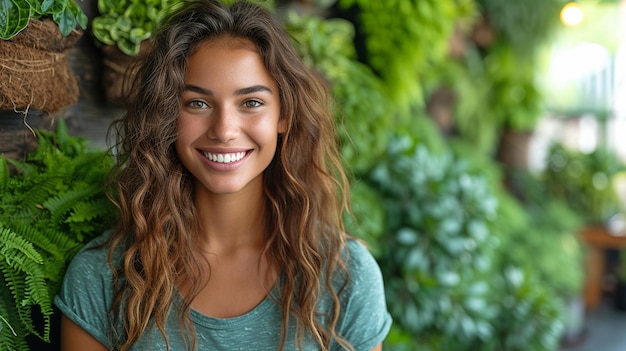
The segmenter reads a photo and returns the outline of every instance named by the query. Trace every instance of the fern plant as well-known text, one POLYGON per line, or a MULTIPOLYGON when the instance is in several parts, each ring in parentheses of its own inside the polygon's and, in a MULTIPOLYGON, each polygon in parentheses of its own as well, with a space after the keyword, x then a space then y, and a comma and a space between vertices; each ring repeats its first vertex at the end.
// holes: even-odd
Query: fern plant
POLYGON ((62 119, 55 132, 38 131, 39 147, 23 162, 0 157, 0 272, 0 350, 28 350, 27 337, 37 337, 49 343, 51 331, 52 301, 59 288, 67 265, 84 243, 110 227, 115 219, 115 208, 106 196, 104 190, 105 178, 113 163, 113 159, 106 151, 89 147, 86 139, 70 136, 62 119), (43 320, 43 325, 34 326, 33 317, 43 320), (10 172, 9 166, 13 167, 14 173, 10 172))

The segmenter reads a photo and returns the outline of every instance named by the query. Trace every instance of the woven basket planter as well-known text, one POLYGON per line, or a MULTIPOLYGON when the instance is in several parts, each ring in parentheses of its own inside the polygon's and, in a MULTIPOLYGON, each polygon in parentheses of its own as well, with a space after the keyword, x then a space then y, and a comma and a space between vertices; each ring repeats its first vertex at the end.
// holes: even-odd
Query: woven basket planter
POLYGON ((78 101, 79 89, 76 79, 67 62, 66 55, 67 50, 73 46, 78 38, 82 35, 82 31, 74 30, 69 35, 64 37, 55 23, 51 20, 35 20, 31 19, 28 26, 14 37, 8 40, 0 40, 0 110, 11 110, 25 113, 31 109, 38 110, 53 114, 78 101))

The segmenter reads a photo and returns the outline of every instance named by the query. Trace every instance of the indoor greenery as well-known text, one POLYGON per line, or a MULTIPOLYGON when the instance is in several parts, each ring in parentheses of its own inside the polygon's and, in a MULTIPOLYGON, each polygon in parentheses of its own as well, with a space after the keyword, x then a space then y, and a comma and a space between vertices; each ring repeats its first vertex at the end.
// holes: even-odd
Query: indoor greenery
POLYGON ((518 55, 528 57, 533 57, 541 46, 546 40, 551 38, 556 28, 559 24, 559 14, 562 8, 570 0, 533 0, 514 2, 504 2, 500 0, 476 0, 491 27, 496 31, 500 42, 512 46, 518 55))
POLYGON ((339 122, 339 131, 342 148, 342 155, 352 171, 357 173, 368 172, 383 153, 389 140, 389 132, 393 127, 394 109, 385 96, 383 83, 368 66, 358 61, 353 44, 354 38, 354 28, 350 22, 338 18, 328 19, 300 16, 293 12, 288 15, 286 25, 288 30, 293 37, 297 48, 307 64, 313 67, 329 81, 333 96, 337 104, 336 114, 339 122))
MULTIPOLYGON (((535 246, 508 238, 511 228, 526 234, 536 223, 529 222, 527 213, 518 206, 516 200, 497 186, 464 158, 449 152, 434 154, 417 141, 406 137, 394 137, 384 158, 365 181, 378 192, 385 215, 384 234, 380 240, 381 253, 377 256, 386 282, 386 292, 394 322, 394 329, 386 341, 386 348, 393 350, 419 350, 548 351, 556 349, 563 326, 563 308, 553 286, 546 283, 558 277, 562 270, 569 271, 577 269, 577 256, 571 256, 574 261, 565 261, 549 249, 563 250, 560 239, 550 241, 550 247, 533 253, 535 246), (514 260, 509 259, 510 250, 514 245, 523 255, 514 260), (553 255, 552 262, 573 264, 567 268, 550 265, 548 258, 553 255), (539 267, 532 266, 533 259, 543 260, 539 267)), ((547 242, 549 233, 537 229, 540 238, 547 242)))
POLYGON ((101 43, 107 45, 116 45, 125 55, 133 56, 139 53, 142 42, 151 37, 153 31, 158 23, 158 21, 164 10, 177 1, 174 0, 98 0, 97 4, 99 13, 91 22, 92 32, 96 40, 101 43))
POLYGON ((2 271, 0 289, 0 350, 28 350, 26 337, 35 336, 49 342, 53 311, 52 300, 59 288, 67 265, 76 252, 89 240, 111 226, 116 215, 116 210, 104 193, 105 179, 114 161, 107 152, 89 147, 85 139, 69 136, 63 120, 59 120, 55 132, 37 131, 39 144, 36 150, 29 154, 26 161, 18 161, 4 158, 0 159, 0 271, 2 271), (34 325, 33 319, 43 320, 43 325, 34 325))
POLYGON ((598 147, 588 153, 571 149, 560 143, 553 143, 549 148, 546 168, 544 170, 542 176, 551 195, 568 203, 588 224, 604 224, 613 215, 619 211, 620 204, 613 184, 614 176, 626 169, 626 165, 620 160, 615 152, 605 147, 598 147))
POLYGON ((444 62, 434 68, 436 74, 431 84, 451 89, 457 97, 454 111, 455 131, 458 136, 465 139, 479 152, 486 154, 493 154, 498 146, 502 132, 506 130, 521 131, 532 131, 545 112, 545 96, 539 81, 541 66, 539 60, 539 54, 560 24, 559 19, 559 11, 566 0, 539 0, 506 2, 495 0, 475 0, 481 12, 480 21, 476 23, 484 31, 488 31, 491 41, 481 42, 470 33, 468 37, 465 55, 457 59, 444 62))
POLYGON ((490 49, 487 53, 482 53, 476 48, 469 48, 465 57, 460 60, 446 62, 440 67, 441 75, 439 84, 452 89, 458 98, 457 103, 454 107, 455 131, 459 138, 463 138, 479 152, 485 154, 492 154, 497 147, 501 132, 506 128, 522 131, 532 130, 543 114, 542 94, 537 83, 537 69, 533 60, 521 60, 510 47, 501 45, 490 49))
POLYGON ((63 36, 67 36, 74 29, 78 27, 85 29, 87 26, 88 19, 81 7, 73 0, 4 0, 0 2, 0 39, 7 40, 11 38, 27 26, 30 19, 38 19, 51 18, 58 26, 63 36))
MULTIPOLYGON (((483 177, 467 173, 464 162, 453 157, 451 153, 433 155, 425 148, 409 138, 396 138, 391 143, 383 161, 372 172, 369 180, 380 193, 386 216, 385 235, 383 239, 383 253, 379 260, 386 283, 386 293, 395 322, 414 338, 415 349, 466 350, 476 349, 478 340, 492 338, 493 330, 490 322, 498 312, 489 301, 490 288, 487 280, 491 267, 490 261, 497 244, 489 231, 489 222, 496 214, 497 202, 483 177)), ((390 339, 388 343, 392 346, 396 340, 390 339)))
POLYGON ((449 52, 449 40, 457 26, 465 26, 477 12, 474 0, 391 0, 387 1, 369 0, 338 0, 339 8, 347 10, 355 7, 357 15, 354 22, 361 33, 365 48, 359 59, 367 63, 381 78, 385 84, 385 95, 399 111, 408 112, 414 107, 422 105, 425 99, 423 87, 420 83, 421 78, 429 72, 431 64, 445 60, 449 52))
MULTIPOLYGON (((327 18, 288 16, 288 27, 304 60, 327 80, 336 101, 343 155, 352 171, 352 198, 355 221, 348 220, 348 229, 368 242, 383 271, 386 283, 388 306, 394 317, 394 324, 385 344, 386 350, 418 350, 553 351, 557 347, 564 317, 561 301, 554 288, 538 285, 555 272, 546 268, 541 275, 527 268, 533 260, 532 253, 517 263, 506 262, 508 246, 502 245, 502 239, 514 230, 529 232, 535 224, 518 201, 500 187, 503 172, 488 153, 462 138, 445 139, 424 113, 422 95, 446 83, 438 77, 443 76, 450 32, 446 29, 427 43, 418 33, 429 33, 429 23, 404 19, 406 14, 431 8, 445 8, 456 5, 454 0, 437 2, 434 6, 421 5, 418 11, 412 2, 405 2, 400 12, 395 2, 370 2, 362 0, 340 3, 345 9, 327 18), (419 68, 406 66, 392 43, 411 41, 423 59, 419 68), (371 50, 358 51, 358 43, 371 41, 370 34, 392 49, 375 51, 386 67, 374 67, 371 50), (388 20, 383 31, 372 16, 371 22, 361 21, 367 12, 388 20), (412 32, 393 29, 406 24, 425 27, 412 32), (402 79, 389 79, 387 70, 405 73, 402 79), (519 226, 507 227, 507 220, 517 217, 519 226), (356 8, 356 19, 346 14, 356 8), (336 17, 349 18, 351 23, 336 17), (402 84, 411 84, 406 91, 402 84), (427 77, 427 82, 415 77, 427 77)), ((499 98, 516 94, 515 83, 506 89, 488 74, 479 74, 475 83, 505 89, 498 97, 501 111, 515 111, 517 100, 499 98)), ((457 18, 436 11, 426 15, 437 17, 439 28, 453 28, 457 18)), ((482 68, 487 67, 478 51, 474 51, 474 58, 482 68)), ((539 95, 533 95, 532 112, 536 112, 539 95)), ((474 99, 476 94, 459 95, 459 100, 474 99)), ((492 55, 495 64, 506 56, 492 55)), ((531 252, 531 242, 519 252, 531 252)), ((490 126, 495 139, 499 129, 490 126)), ((534 236, 543 236, 543 231, 535 230, 534 236)))

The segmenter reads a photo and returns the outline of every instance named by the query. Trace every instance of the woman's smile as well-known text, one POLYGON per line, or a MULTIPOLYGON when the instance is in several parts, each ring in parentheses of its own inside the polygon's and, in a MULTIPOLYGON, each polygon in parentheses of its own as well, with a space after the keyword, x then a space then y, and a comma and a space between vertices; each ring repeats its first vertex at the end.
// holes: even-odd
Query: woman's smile
POLYGON ((204 150, 199 150, 199 152, 204 159, 208 167, 216 171, 232 171, 237 169, 242 166, 253 151, 249 150, 234 149, 226 151, 204 150))

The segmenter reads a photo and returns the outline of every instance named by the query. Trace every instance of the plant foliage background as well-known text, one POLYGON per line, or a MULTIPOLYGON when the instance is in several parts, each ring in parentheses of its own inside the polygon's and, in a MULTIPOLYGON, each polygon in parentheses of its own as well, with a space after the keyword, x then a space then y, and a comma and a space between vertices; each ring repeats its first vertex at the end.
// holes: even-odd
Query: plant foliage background
MULTIPOLYGON (((582 249, 574 234, 582 224, 576 208, 572 209, 560 194, 546 191, 546 186, 561 179, 553 171, 540 176, 518 173, 523 194, 513 192, 503 184, 511 172, 493 157, 504 130, 532 131, 544 111, 543 93, 537 82, 538 66, 534 53, 549 39, 564 0, 501 1, 488 0, 311 0, 305 12, 292 1, 260 1, 280 14, 303 59, 326 79, 335 98, 343 158, 351 171, 353 216, 345 215, 350 231, 368 242, 384 273, 388 305, 395 321, 384 349, 399 351, 556 351, 567 321, 566 302, 580 292, 582 249), (453 93, 452 130, 443 130, 428 110, 431 99, 442 89, 453 93), (452 52, 455 39, 463 43, 462 54, 452 52), (487 28, 489 40, 478 39, 477 30, 487 28)), ((7 161, 1 165, 0 250, 4 284, 0 314, 0 349, 26 349, 21 335, 32 334, 49 339, 51 300, 66 264, 85 240, 109 226, 115 214, 100 188, 111 163, 106 153, 89 149, 83 140, 70 137, 62 125, 55 135, 41 134, 42 145, 26 162, 7 161), (33 311, 45 317, 42 331, 33 326, 29 316, 33 311), (21 172, 8 176, 8 162, 21 172)), ((98 0, 102 17, 93 21, 93 35, 103 43, 117 45, 131 56, 149 36, 161 10, 177 0, 124 1, 98 0)))
POLYGON ((582 224, 576 212, 557 197, 546 196, 544 178, 525 173, 528 193, 514 194, 504 184, 511 171, 494 158, 503 130, 531 131, 544 113, 542 90, 536 80, 540 70, 535 55, 558 22, 558 14, 564 0, 518 2, 445 0, 412 0, 400 1, 338 0, 333 6, 318 4, 327 11, 324 17, 291 14, 286 22, 304 58, 328 80, 335 97, 344 158, 353 172, 354 221, 349 221, 351 231, 369 241, 383 271, 389 308, 395 321, 385 345, 386 350, 430 350, 557 351, 568 317, 565 305, 580 293, 582 282, 582 248, 575 235, 582 224), (428 101, 439 89, 447 89, 455 95, 452 132, 441 129, 428 113, 428 101), (487 43, 473 39, 478 25, 487 26, 493 38, 487 43), (452 39, 460 35, 465 46, 463 55, 452 55, 452 39))

